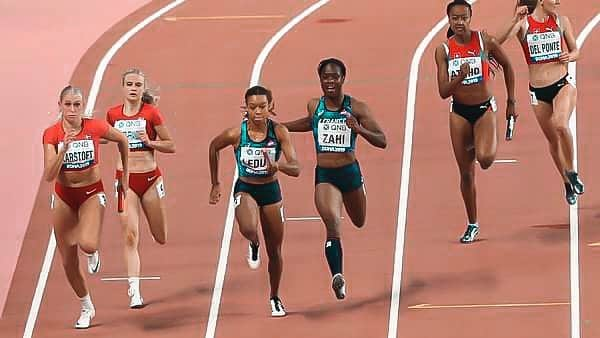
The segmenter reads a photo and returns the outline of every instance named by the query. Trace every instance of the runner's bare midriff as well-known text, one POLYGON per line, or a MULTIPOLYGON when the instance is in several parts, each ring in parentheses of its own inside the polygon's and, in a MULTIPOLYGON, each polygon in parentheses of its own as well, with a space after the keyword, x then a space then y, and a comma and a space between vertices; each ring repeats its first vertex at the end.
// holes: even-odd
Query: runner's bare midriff
POLYGON ((100 170, 98 166, 94 166, 94 167, 79 171, 61 171, 57 178, 58 183, 64 186, 74 188, 87 186, 93 184, 97 182, 101 179, 100 170))
MULTIPOLYGON (((157 165, 153 151, 130 151, 129 154, 128 164, 130 173, 142 173, 149 172, 155 169, 157 165)), ((117 162, 117 169, 122 171, 122 165, 120 157, 117 162)))
POLYGON ((540 88, 548 86, 558 81, 562 78, 567 74, 567 65, 551 62, 553 63, 531 64, 529 66, 529 77, 531 86, 535 88, 540 88))
POLYGON ((344 166, 352 163, 356 161, 356 158, 354 152, 347 152, 343 153, 317 153, 317 166, 324 168, 336 168, 344 166))

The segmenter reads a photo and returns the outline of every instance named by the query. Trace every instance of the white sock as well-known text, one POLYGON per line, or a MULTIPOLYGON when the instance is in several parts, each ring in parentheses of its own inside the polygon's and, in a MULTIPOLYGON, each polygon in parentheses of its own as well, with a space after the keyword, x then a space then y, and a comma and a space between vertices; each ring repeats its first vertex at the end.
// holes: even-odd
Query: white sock
POLYGON ((139 277, 128 277, 128 281, 129 287, 130 290, 134 290, 137 293, 139 293, 139 287, 140 283, 139 277))
POLYGON ((87 295, 81 298, 79 298, 82 309, 86 309, 90 310, 94 309, 93 303, 92 302, 89 293, 87 295))

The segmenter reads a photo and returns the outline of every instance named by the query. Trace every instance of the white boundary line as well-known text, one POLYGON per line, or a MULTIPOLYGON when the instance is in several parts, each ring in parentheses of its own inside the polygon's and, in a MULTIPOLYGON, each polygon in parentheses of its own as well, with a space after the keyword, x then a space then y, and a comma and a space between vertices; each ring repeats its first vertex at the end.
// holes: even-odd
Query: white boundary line
MULTIPOLYGON (((410 67, 410 73, 407 100, 404 142, 399 200, 394 261, 394 266, 389 317, 388 338, 396 338, 398 329, 400 295, 403 264, 403 256, 407 215, 408 199, 413 138, 414 122, 419 68, 422 57, 427 47, 436 35, 446 26, 448 20, 445 15, 427 34, 419 44, 413 56, 410 67)), ((472 4, 478 0, 470 1, 472 4)))
MULTIPOLYGON (((234 219, 233 189, 231 190, 229 201, 219 259, 215 280, 205 338, 214 338, 215 334, 221 298, 227 265, 229 251, 232 234, 234 219)), ((259 54, 254 64, 249 86, 258 85, 263 65, 267 57, 279 40, 295 26, 308 16, 329 2, 331 0, 320 0, 304 10, 285 25, 268 41, 259 54)), ((234 172, 233 183, 238 178, 237 167, 234 172)))
MULTIPOLYGON (((107 282, 120 281, 128 281, 130 277, 104 277, 99 280, 107 282)), ((161 277, 159 276, 141 276, 136 279, 140 280, 161 280, 161 277)))
MULTIPOLYGON (((570 280, 571 302, 571 338, 580 338, 580 290, 579 251, 579 230, 578 203, 569 207, 570 221, 570 280)), ((600 14, 597 14, 593 19, 589 21, 580 33, 576 41, 578 48, 581 48, 587 37, 600 21, 600 14)), ((574 168, 577 172, 578 163, 577 156, 577 110, 576 107, 573 111, 569 124, 574 140, 574 168)), ((569 72, 573 77, 573 79, 576 83, 577 67, 576 62, 569 63, 569 72)))
POLYGON ((52 262, 56 246, 56 242, 53 229, 52 229, 43 263, 38 280, 32 303, 26 324, 23 337, 31 338, 32 336, 41 303, 52 262))
MULTIPOLYGON (((176 0, 163 7, 139 23, 127 32, 118 40, 114 44, 108 51, 101 60, 95 73, 90 91, 86 108, 85 115, 91 116, 92 114, 96 99, 99 92, 103 77, 109 62, 119 49, 133 36, 149 24, 165 13, 185 2, 185 0, 176 0)), ((56 247, 56 241, 54 235, 54 231, 52 231, 48 243, 47 249, 33 299, 23 336, 25 338, 31 338, 37 319, 46 284, 56 247)))

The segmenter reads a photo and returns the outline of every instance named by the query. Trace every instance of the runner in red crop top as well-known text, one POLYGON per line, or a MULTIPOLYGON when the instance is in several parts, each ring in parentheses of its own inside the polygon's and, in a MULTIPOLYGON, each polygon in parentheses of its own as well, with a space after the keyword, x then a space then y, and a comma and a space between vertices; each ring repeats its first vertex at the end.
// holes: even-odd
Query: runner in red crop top
POLYGON ((539 125, 548 141, 551 154, 565 187, 565 197, 568 204, 572 205, 577 202, 577 195, 584 194, 584 185, 574 167, 574 156, 573 137, 568 124, 576 103, 577 92, 573 78, 568 73, 568 63, 578 60, 579 52, 573 33, 573 29, 568 18, 558 14, 559 1, 555 0, 536 1, 532 0, 518 0, 513 18, 504 30, 498 34, 498 41, 502 43, 512 36, 516 35, 520 41, 529 70, 529 91, 532 107, 539 125))
MULTIPOLYGON (((122 81, 123 104, 114 107, 109 110, 106 117, 108 122, 127 136, 129 143, 129 192, 127 199, 128 211, 119 213, 120 222, 123 229, 125 248, 125 262, 127 266, 129 281, 128 294, 131 308, 139 308, 144 305, 139 286, 140 262, 138 249, 139 235, 140 204, 146 217, 154 240, 160 244, 165 244, 167 239, 167 224, 164 185, 161 172, 157 166, 154 150, 165 153, 175 153, 175 145, 165 124, 163 116, 155 105, 154 97, 150 96, 146 87, 146 77, 143 72, 138 69, 130 69, 123 74, 122 81)), ((116 177, 120 178, 123 174, 119 162, 116 177)), ((116 198, 121 198, 118 193, 116 198)))
MULTIPOLYGON (((81 301, 81 314, 75 325, 76 328, 88 328, 95 313, 85 280, 79 268, 78 247, 88 256, 88 273, 93 274, 99 271, 100 263, 98 249, 102 220, 106 205, 106 200, 98 166, 99 160, 98 140, 102 138, 118 143, 125 171, 128 171, 128 145, 127 138, 103 121, 99 120, 82 118, 83 106, 83 94, 79 88, 68 86, 61 91, 59 105, 61 116, 59 121, 45 130, 43 135, 44 157, 44 177, 47 182, 55 181, 55 193, 52 197, 51 209, 52 208, 54 232, 66 275, 71 286, 81 301)), ((120 184, 127 185, 126 177, 120 180, 120 184)))
POLYGON ((451 97, 450 134, 453 148, 460 174, 460 185, 467 216, 467 228, 460 240, 461 243, 472 243, 480 232, 477 216, 475 174, 475 159, 483 169, 488 169, 495 161, 497 146, 496 105, 489 79, 489 59, 493 56, 502 67, 507 93, 506 118, 512 116, 516 117, 514 93, 514 72, 507 56, 494 38, 484 33, 469 29, 472 16, 472 6, 465 0, 455 0, 447 5, 447 13, 450 26, 448 34, 448 41, 438 46, 435 53, 439 94, 443 99, 451 97))

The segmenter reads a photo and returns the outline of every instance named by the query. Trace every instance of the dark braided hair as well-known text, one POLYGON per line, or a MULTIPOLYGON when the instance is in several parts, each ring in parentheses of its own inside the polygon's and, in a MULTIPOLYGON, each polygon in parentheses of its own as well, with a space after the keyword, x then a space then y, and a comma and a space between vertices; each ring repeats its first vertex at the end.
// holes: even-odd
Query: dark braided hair
POLYGON ((272 96, 272 92, 268 89, 264 87, 259 85, 255 85, 255 86, 248 88, 245 94, 245 100, 247 104, 248 97, 255 95, 265 95, 267 98, 268 103, 271 103, 273 99, 272 96))
MULTIPOLYGON (((453 7, 461 5, 467 7, 469 11, 469 16, 472 16, 472 8, 470 3, 465 0, 453 0, 452 2, 448 3, 446 10, 448 17, 450 14, 450 12, 453 7)), ((447 33, 447 38, 449 38, 455 34, 451 28, 449 26, 447 33)))
POLYGON ((340 68, 342 77, 346 77, 347 70, 345 64, 340 60, 336 58, 328 58, 320 61, 317 69, 319 77, 321 74, 326 65, 331 64, 337 65, 340 68))

